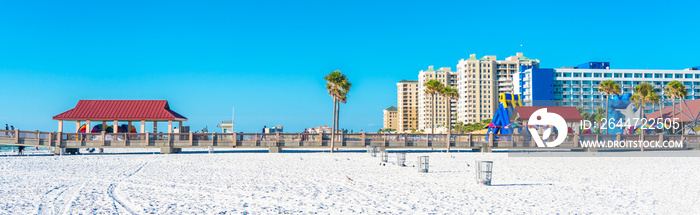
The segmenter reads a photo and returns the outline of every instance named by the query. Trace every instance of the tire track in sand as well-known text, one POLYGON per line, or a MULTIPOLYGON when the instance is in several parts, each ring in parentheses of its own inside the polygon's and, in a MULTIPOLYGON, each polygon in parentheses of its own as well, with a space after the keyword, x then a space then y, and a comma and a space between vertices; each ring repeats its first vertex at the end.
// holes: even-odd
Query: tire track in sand
POLYGON ((138 214, 134 211, 142 211, 141 209, 137 210, 132 209, 137 207, 134 205, 125 198, 121 198, 121 196, 117 195, 115 192, 119 182, 125 180, 129 178, 140 171, 142 168, 148 164, 148 162, 146 162, 139 166, 139 168, 129 174, 125 174, 125 176, 123 177, 118 178, 116 182, 110 184, 107 190, 107 192, 109 196, 114 202, 113 201, 113 206, 117 214, 119 214, 119 208, 120 206, 126 210, 128 212, 132 214, 138 214), (124 200, 120 200, 120 198, 122 199, 124 200))

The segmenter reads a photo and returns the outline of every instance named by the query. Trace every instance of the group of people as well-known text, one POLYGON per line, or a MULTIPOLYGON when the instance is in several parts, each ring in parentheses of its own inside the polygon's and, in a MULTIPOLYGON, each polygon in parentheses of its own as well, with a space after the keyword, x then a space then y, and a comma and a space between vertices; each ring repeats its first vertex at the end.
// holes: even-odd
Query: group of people
MULTIPOLYGON (((5 124, 5 129, 3 130, 9 131, 11 132, 5 132, 5 137, 14 137, 14 131, 15 129, 13 125, 12 126, 8 126, 8 124, 5 124)), ((18 155, 23 155, 24 153, 25 146, 18 146, 17 152, 18 150, 18 155)))

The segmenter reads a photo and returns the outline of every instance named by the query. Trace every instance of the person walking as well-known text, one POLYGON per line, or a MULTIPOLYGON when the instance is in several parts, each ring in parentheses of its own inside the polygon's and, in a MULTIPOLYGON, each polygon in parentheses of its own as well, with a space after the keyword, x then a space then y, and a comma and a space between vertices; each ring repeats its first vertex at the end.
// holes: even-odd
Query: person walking
POLYGON ((302 140, 305 141, 309 140, 308 139, 308 133, 309 133, 307 129, 305 128, 303 132, 302 140))
POLYGON ((264 133, 265 135, 266 127, 267 126, 264 126, 261 133, 261 140, 265 140, 266 139, 264 133))
POLYGON ((11 134, 12 137, 14 137, 14 130, 15 130, 13 126, 10 126, 10 130, 12 131, 11 134))

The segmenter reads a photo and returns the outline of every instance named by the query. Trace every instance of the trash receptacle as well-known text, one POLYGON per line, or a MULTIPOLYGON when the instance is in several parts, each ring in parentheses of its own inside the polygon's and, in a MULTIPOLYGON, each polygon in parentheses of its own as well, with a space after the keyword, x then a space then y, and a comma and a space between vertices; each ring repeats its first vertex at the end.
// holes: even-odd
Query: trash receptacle
POLYGON ((388 154, 386 150, 383 151, 382 150, 380 154, 381 162, 387 163, 385 162, 388 162, 388 154))
POLYGON ((429 160, 428 156, 419 156, 418 159, 419 168, 419 172, 427 173, 429 169, 429 160))
POLYGON ((376 157, 376 148, 375 148, 371 146, 367 146, 367 150, 370 156, 372 157, 376 157))
POLYGON ((397 160, 396 165, 400 166, 401 167, 405 166, 405 163, 406 153, 397 153, 397 160))
POLYGON ((491 185, 492 175, 493 162, 491 161, 476 161, 476 180, 478 184, 490 186, 491 185))

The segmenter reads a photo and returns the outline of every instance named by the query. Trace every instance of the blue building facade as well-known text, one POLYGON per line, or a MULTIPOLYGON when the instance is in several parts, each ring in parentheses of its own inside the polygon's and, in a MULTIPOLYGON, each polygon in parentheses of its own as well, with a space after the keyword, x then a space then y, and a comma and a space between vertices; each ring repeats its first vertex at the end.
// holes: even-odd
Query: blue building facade
POLYGON ((521 66, 520 71, 517 76, 519 80, 514 80, 515 94, 521 94, 523 99, 523 105, 528 106, 554 106, 555 104, 554 90, 555 70, 550 68, 540 68, 529 66, 521 66))

